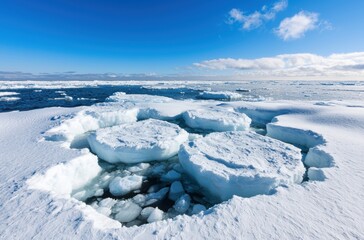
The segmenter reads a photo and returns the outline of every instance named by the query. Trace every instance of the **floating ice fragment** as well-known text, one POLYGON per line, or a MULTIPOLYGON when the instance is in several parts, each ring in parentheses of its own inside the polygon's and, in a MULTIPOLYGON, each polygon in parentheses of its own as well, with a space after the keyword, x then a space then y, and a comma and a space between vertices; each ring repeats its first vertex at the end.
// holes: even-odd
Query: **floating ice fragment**
POLYGON ((142 176, 134 175, 129 175, 131 176, 121 177, 117 177, 112 180, 109 185, 109 189, 111 194, 115 196, 122 196, 132 191, 140 188, 142 184, 143 178, 142 176))
POLYGON ((124 223, 133 221, 134 220, 138 217, 142 209, 141 207, 131 201, 119 201, 121 202, 117 203, 118 207, 117 208, 118 212, 115 216, 115 219, 121 222, 125 222, 124 223))
POLYGON ((169 171, 161 177, 161 180, 167 182, 172 182, 181 178, 181 174, 178 172, 174 170, 171 170, 169 171))
POLYGON ((152 207, 147 207, 143 209, 140 214, 140 218, 143 220, 147 220, 150 215, 154 210, 154 208, 152 207))
POLYGON ((195 214, 202 212, 202 211, 206 211, 206 207, 204 205, 200 204, 195 204, 192 209, 192 212, 190 213, 195 214))
POLYGON ((184 194, 180 198, 179 197, 175 203, 175 205, 173 206, 176 211, 182 214, 186 212, 188 209, 190 205, 191 199, 189 195, 188 194, 184 194))
POLYGON ((172 183, 170 189, 168 198, 174 201, 175 201, 181 196, 185 193, 184 189, 180 181, 176 181, 172 183))
POLYGON ((147 220, 148 223, 153 223, 151 222, 159 221, 163 219, 164 213, 163 211, 157 208, 155 208, 150 214, 147 220))

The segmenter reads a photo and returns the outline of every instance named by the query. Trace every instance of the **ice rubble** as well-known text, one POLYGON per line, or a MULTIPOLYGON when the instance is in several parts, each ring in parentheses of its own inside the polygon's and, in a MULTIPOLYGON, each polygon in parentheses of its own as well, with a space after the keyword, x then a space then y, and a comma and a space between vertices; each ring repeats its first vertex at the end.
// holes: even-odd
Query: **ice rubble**
POLYGON ((93 152, 94 152, 101 158, 106 161, 113 163, 121 162, 126 163, 133 163, 157 160, 165 160, 177 154, 180 145, 188 139, 188 133, 177 125, 163 121, 152 119, 141 121, 135 123, 123 124, 108 128, 99 129, 88 137, 88 141, 93 152))
POLYGON ((216 108, 204 109, 199 109, 187 111, 183 113, 183 118, 185 122, 189 127, 194 128, 209 130, 218 131, 227 131, 248 130, 250 126, 251 120, 249 117, 244 114, 231 111, 227 111, 226 109, 220 109, 216 108))
POLYGON ((179 152, 179 156, 180 162, 186 172, 195 179, 202 186, 207 190, 209 194, 220 200, 226 200, 235 195, 246 197, 250 197, 259 194, 267 194, 271 193, 273 189, 280 185, 284 185, 294 183, 299 183, 302 181, 305 169, 301 160, 300 150, 292 146, 270 138, 251 132, 225 132, 223 133, 212 133, 203 138, 199 138, 182 146, 179 152))

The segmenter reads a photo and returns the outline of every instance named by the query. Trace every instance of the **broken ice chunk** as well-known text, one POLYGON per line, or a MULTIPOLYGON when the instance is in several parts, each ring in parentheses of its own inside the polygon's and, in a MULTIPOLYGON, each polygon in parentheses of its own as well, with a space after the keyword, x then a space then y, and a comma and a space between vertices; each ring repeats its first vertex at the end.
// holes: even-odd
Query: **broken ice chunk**
POLYGON ((176 181, 172 183, 170 188, 169 195, 169 199, 173 200, 174 201, 175 201, 181 196, 185 193, 184 189, 180 181, 176 181))
POLYGON ((152 207, 147 207, 143 209, 140 214, 140 218, 143 220, 147 220, 150 215, 154 210, 154 208, 152 207))
POLYGON ((132 191, 140 188, 142 184, 143 178, 142 176, 135 175, 131 175, 121 178, 122 177, 117 177, 112 180, 109 185, 109 189, 111 194, 115 196, 122 196, 132 191))
POLYGON ((192 209, 192 214, 196 214, 198 213, 206 210, 206 207, 204 205, 200 204, 195 204, 192 209))
POLYGON ((125 222, 124 223, 132 221, 136 219, 139 215, 142 209, 141 207, 131 201, 121 201, 116 204, 117 206, 117 214, 115 215, 115 219, 121 222, 125 222))
POLYGON ((310 167, 307 172, 309 180, 314 181, 323 181, 326 179, 326 175, 325 177, 323 170, 318 168, 312 167, 310 167))
POLYGON ((161 180, 167 182, 172 182, 181 178, 181 174, 174 170, 171 170, 169 171, 161 177, 161 180))
POLYGON ((147 195, 147 198, 150 199, 160 199, 164 198, 167 193, 168 193, 169 189, 169 187, 164 187, 166 188, 163 188, 157 192, 155 193, 151 193, 147 195))
POLYGON ((155 208, 151 213, 148 218, 147 221, 149 223, 162 220, 163 219, 164 213, 163 211, 157 208, 155 208))
POLYGON ((106 198, 102 200, 101 200, 98 205, 101 207, 104 207, 111 208, 115 205, 117 201, 114 199, 110 198, 106 198))
POLYGON ((190 205, 191 199, 189 195, 188 194, 184 194, 176 201, 174 206, 173 206, 176 211, 182 214, 186 212, 188 209, 190 205))

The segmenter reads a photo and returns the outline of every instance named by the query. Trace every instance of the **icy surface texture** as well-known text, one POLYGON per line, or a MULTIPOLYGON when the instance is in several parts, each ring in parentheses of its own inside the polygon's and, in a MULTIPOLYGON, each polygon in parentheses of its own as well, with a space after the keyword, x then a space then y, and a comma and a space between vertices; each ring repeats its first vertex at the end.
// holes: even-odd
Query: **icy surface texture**
POLYGON ((188 111, 183 114, 183 118, 185 122, 189 127, 194 128, 209 130, 222 132, 223 131, 236 131, 249 130, 251 120, 249 117, 242 113, 233 112, 226 109, 220 109, 216 108, 214 109, 200 109, 192 110, 188 111))
POLYGON ((179 153, 180 162, 186 172, 191 176, 212 195, 220 200, 226 200, 235 195, 246 197, 250 197, 259 194, 270 194, 277 186, 301 182, 305 171, 301 158, 300 150, 292 146, 273 139, 250 132, 225 132, 223 133, 212 133, 203 138, 199 138, 182 146, 179 153))
POLYGON ((164 160, 176 155, 179 149, 180 145, 188 139, 188 133, 177 125, 163 121, 151 119, 147 120, 141 121, 135 123, 118 125, 110 128, 99 129, 88 137, 88 141, 93 152, 94 152, 101 158, 106 161, 113 163, 121 162, 126 163, 133 163, 157 160, 164 160))

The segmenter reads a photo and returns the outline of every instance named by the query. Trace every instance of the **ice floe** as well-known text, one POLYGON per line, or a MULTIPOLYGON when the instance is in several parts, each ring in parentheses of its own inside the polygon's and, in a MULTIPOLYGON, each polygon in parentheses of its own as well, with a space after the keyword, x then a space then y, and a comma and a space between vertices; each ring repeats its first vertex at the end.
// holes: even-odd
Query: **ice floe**
POLYGON ((93 133, 88 137, 88 141, 93 152, 94 152, 101 158, 106 161, 113 163, 119 162, 128 163, 134 163, 146 161, 160 160, 164 160, 176 155, 179 149, 179 146, 188 139, 188 133, 177 125, 163 121, 152 119, 141 121, 134 123, 120 125, 109 128, 100 129, 93 133))
POLYGON ((189 127, 194 128, 209 130, 218 131, 229 131, 244 130, 248 130, 250 126, 251 120, 249 117, 244 114, 226 110, 227 109, 220 109, 216 108, 210 109, 199 109, 187 111, 183 114, 183 118, 185 122, 189 127))
POLYGON ((247 197, 253 196, 259 194, 268 194, 279 185, 298 183, 302 181, 305 169, 301 161, 301 155, 299 149, 292 146, 270 138, 251 132, 225 132, 223 133, 212 133, 203 138, 199 138, 182 146, 179 154, 180 162, 184 169, 188 173, 213 196, 221 200, 226 200, 235 195, 247 197))

